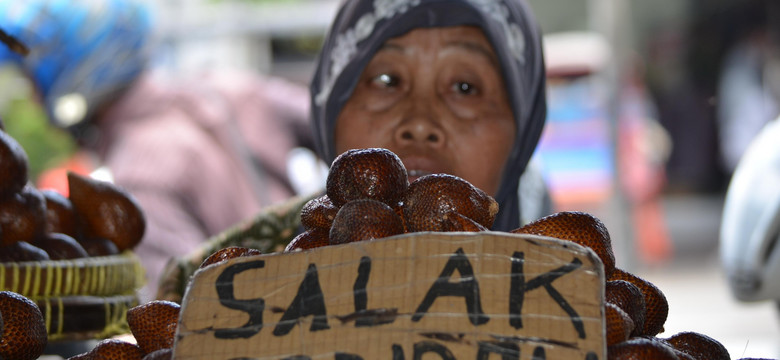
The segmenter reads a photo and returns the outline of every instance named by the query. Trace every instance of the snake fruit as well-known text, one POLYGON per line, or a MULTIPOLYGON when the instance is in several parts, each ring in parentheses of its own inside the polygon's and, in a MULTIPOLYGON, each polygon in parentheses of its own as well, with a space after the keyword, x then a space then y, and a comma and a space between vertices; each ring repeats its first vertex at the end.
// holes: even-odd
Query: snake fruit
POLYGON ((635 328, 630 335, 639 337, 641 329, 644 329, 646 313, 646 307, 644 294, 637 286, 630 282, 623 280, 612 280, 605 283, 605 302, 608 304, 614 304, 626 313, 631 319, 635 326, 635 328))
POLYGON ((107 339, 100 342, 88 352, 71 357, 67 360, 151 360, 172 359, 172 349, 174 344, 177 325, 180 312, 180 305, 174 302, 159 300, 154 300, 127 310, 126 316, 128 325, 136 343, 132 343, 116 339, 107 339))
POLYGON ((409 184, 406 170, 400 158, 389 150, 378 148, 369 148, 367 149, 353 149, 339 155, 333 162, 326 181, 326 193, 336 206, 341 206, 351 200, 366 199, 371 199, 386 203, 391 206, 396 203, 409 184))
POLYGON ((105 238, 114 242, 120 252, 135 247, 142 239, 146 225, 144 215, 141 208, 132 195, 123 189, 111 183, 94 179, 71 172, 68 172, 69 197, 75 210, 83 221, 83 228, 85 237, 96 238, 105 238))
POLYGON ((35 187, 28 185, 21 190, 0 200, 0 231, 0 246, 6 246, 18 241, 23 241, 31 243, 44 235, 46 227, 46 211, 45 200, 43 196, 35 187))
POLYGON ((131 331, 144 355, 158 350, 172 348, 174 343, 176 329, 180 311, 180 305, 174 302, 159 300, 155 300, 132 308, 127 311, 127 322, 131 331))
POLYGON ((653 336, 663 331, 663 327, 668 315, 668 302, 662 291, 653 284, 635 275, 620 269, 615 269, 607 280, 626 280, 637 286, 643 294, 645 302, 645 315, 644 326, 638 329, 637 335, 642 335, 653 336))
POLYGON ((169 360, 173 359, 173 350, 169 348, 170 349, 161 349, 150 353, 145 355, 142 360, 169 360))
POLYGON ((71 357, 67 360, 142 360, 143 357, 143 353, 140 347, 136 344, 116 339, 106 339, 101 341, 91 350, 89 352, 71 357))
POLYGON ((42 313, 37 305, 31 300, 17 293, 9 291, 0 291, 0 359, 32 360, 38 358, 43 352, 48 342, 46 327, 42 313))
POLYGON ((68 235, 61 233, 48 233, 34 242, 33 245, 40 248, 46 252, 51 260, 60 260, 84 258, 89 256, 84 247, 73 238, 68 235))
POLYGON ((571 241, 590 248, 597 254, 604 266, 605 275, 608 276, 615 267, 615 259, 608 230, 601 220, 588 213, 575 211, 565 211, 546 216, 517 229, 511 231, 511 233, 526 234, 554 237, 560 239, 571 241))
POLYGON ((77 240, 87 252, 90 257, 105 256, 115 255, 120 253, 115 243, 108 239, 104 238, 82 238, 77 240))
POLYGON ((606 334, 606 344, 609 346, 627 341, 630 337, 630 334, 634 331, 635 323, 628 314, 615 304, 607 302, 605 306, 606 334))
POLYGON ((483 191, 475 187, 465 180, 456 176, 445 174, 431 174, 420 177, 411 184, 402 199, 402 212, 408 232, 431 231, 445 231, 445 222, 449 220, 448 213, 457 213, 469 218, 486 228, 492 225, 498 210, 498 203, 483 191))
POLYGON ((329 234, 329 228, 315 228, 306 230, 298 235, 286 246, 284 251, 287 252, 302 250, 306 250, 330 245, 329 234))
POLYGON ((250 248, 242 247, 232 246, 225 248, 221 249, 213 253, 203 261, 199 267, 201 268, 237 257, 248 256, 260 255, 263 253, 259 250, 250 248))
POLYGON ((46 213, 46 230, 50 233, 63 233, 75 239, 81 238, 75 211, 71 202, 67 197, 56 191, 51 189, 42 189, 41 192, 45 199, 46 213))
POLYGON ((664 340, 668 343, 678 352, 684 353, 695 359, 720 360, 729 360, 730 356, 727 350, 721 343, 706 335, 695 332, 680 332, 664 340))
POLYGON ((27 242, 23 241, 18 241, 6 246, 0 247, 0 262, 34 261, 43 261, 50 260, 48 253, 42 249, 27 242))
POLYGON ((339 212, 339 207, 335 206, 328 196, 322 196, 308 201, 301 210, 301 224, 304 228, 309 229, 317 228, 330 229, 337 213, 339 212))
POLYGON ((12 137, 1 129, 0 131, 0 199, 4 198, 19 191, 24 188, 28 181, 28 158, 26 153, 18 142, 12 137))
POLYGON ((607 347, 607 360, 690 360, 692 359, 681 359, 672 347, 657 339, 649 337, 635 337, 628 340, 607 347))
POLYGON ((402 220, 390 206, 384 203, 370 199, 351 200, 342 206, 335 217, 331 228, 329 232, 329 242, 333 245, 360 241, 364 241, 382 238, 404 233, 404 226, 402 220))

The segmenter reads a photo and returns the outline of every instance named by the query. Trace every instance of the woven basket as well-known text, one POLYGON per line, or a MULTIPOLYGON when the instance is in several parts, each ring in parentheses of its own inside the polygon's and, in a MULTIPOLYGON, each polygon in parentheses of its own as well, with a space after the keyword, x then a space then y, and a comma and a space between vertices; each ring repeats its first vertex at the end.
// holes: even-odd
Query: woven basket
POLYGON ((18 293, 36 302, 44 315, 49 341, 98 339, 128 332, 126 320, 126 310, 138 304, 137 290, 144 284, 144 271, 137 256, 129 250, 119 255, 83 258, 68 260, 0 263, 0 289, 18 293))

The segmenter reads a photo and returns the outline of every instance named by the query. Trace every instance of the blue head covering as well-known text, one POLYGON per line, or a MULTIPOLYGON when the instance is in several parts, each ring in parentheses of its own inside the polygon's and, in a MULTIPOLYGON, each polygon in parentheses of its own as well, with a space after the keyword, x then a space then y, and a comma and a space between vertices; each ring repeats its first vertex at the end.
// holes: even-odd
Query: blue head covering
POLYGON ((19 40, 29 48, 29 54, 23 56, 5 47, 0 47, 0 63, 14 63, 30 76, 41 97, 51 122, 58 126, 69 127, 89 118, 95 109, 117 91, 127 86, 140 74, 147 64, 146 42, 151 29, 149 13, 145 7, 127 0, 23 0, 19 1, 0 1, 0 26, 5 32, 19 40), (63 111, 62 104, 69 105, 70 111, 63 111))
POLYGON ((325 162, 331 163, 335 157, 334 131, 337 118, 344 104, 350 98, 363 69, 386 40, 396 37, 416 28, 424 28, 469 25, 480 27, 496 51, 516 122, 515 142, 504 169, 502 181, 496 197, 500 207, 493 229, 507 232, 520 226, 518 193, 519 179, 530 159, 539 140, 546 116, 545 75, 540 32, 525 0, 348 0, 343 3, 326 38, 318 60, 311 86, 312 118, 318 152, 325 162))

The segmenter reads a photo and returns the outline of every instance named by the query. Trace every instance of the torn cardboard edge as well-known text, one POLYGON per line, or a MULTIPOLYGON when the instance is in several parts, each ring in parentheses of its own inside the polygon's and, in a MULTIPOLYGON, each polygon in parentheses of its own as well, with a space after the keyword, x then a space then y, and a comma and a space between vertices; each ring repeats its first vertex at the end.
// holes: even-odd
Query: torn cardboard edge
POLYGON ((545 237, 497 232, 474 233, 412 233, 379 240, 324 247, 308 251, 236 258, 197 270, 183 299, 174 349, 174 359, 418 359, 429 353, 444 359, 486 359, 497 356, 503 359, 606 359, 604 316, 604 273, 602 263, 591 249, 572 242, 545 237))

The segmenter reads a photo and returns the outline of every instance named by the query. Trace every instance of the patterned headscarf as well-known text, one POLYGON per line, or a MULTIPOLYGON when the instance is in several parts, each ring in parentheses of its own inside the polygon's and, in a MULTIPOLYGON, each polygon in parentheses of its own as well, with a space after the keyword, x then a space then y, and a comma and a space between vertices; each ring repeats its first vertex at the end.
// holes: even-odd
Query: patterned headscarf
POLYGON ((515 142, 504 169, 502 181, 496 197, 500 207, 493 230, 508 231, 521 226, 518 193, 519 180, 538 143, 546 118, 545 74, 540 33, 526 0, 345 0, 325 40, 311 85, 312 118, 317 149, 324 161, 331 163, 335 157, 334 130, 336 121, 343 106, 351 96, 363 69, 386 40, 402 35, 416 28, 426 28, 468 25, 480 27, 493 46, 498 57, 508 96, 516 122, 515 142))

